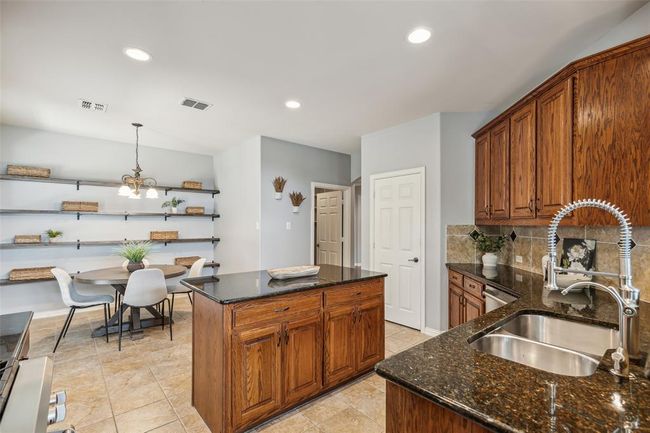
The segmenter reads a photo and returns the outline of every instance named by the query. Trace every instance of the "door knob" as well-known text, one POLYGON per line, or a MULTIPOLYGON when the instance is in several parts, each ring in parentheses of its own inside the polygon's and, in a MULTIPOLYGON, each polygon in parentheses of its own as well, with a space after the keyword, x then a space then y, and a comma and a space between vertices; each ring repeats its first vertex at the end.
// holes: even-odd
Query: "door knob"
POLYGON ((418 263, 419 262, 419 258, 417 257, 413 257, 415 258, 413 258, 407 260, 415 263, 418 263))

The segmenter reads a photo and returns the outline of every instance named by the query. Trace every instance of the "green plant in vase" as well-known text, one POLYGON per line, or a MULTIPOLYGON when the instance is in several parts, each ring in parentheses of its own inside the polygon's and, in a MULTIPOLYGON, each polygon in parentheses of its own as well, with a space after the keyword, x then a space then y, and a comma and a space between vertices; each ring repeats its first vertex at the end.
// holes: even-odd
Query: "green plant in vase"
POLYGON ((497 261, 497 254, 502 250, 505 245, 506 237, 504 236, 489 236, 482 233, 479 234, 474 241, 478 249, 483 253, 482 260, 484 267, 496 267, 497 261))
POLYGON ((173 197, 170 201, 166 201, 162 204, 162 208, 169 208, 171 209, 171 213, 175 214, 178 213, 178 206, 181 204, 185 202, 185 200, 177 198, 178 197, 173 197))
POLYGON ((151 251, 153 245, 148 241, 125 241, 117 251, 118 255, 128 260, 127 270, 130 272, 134 272, 135 270, 144 269, 145 267, 143 260, 151 251))
POLYGON ((63 232, 55 229, 48 229, 46 233, 49 242, 55 242, 59 240, 59 239, 63 234, 63 232))

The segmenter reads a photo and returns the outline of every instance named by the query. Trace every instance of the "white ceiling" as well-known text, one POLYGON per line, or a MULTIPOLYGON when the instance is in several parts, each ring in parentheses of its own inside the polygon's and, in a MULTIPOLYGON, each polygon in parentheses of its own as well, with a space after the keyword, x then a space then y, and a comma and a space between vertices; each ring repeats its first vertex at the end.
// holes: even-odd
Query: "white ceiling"
POLYGON ((439 2, 2 2, 1 122, 93 137, 133 142, 132 120, 143 123, 143 145, 210 153, 259 134, 349 153, 357 148, 360 135, 439 111, 481 111, 494 109, 543 79, 646 2, 641 1, 439 2), (423 45, 407 44, 406 34, 420 24, 433 29, 433 37, 423 45), (150 63, 138 63, 121 54, 125 46, 137 46, 153 54, 150 63), (109 105, 106 113, 86 112, 77 107, 77 98, 86 98, 109 105), (192 97, 215 104, 204 113, 178 105, 182 97, 192 97), (292 97, 302 102, 302 108, 294 111, 284 108, 284 101, 292 97))

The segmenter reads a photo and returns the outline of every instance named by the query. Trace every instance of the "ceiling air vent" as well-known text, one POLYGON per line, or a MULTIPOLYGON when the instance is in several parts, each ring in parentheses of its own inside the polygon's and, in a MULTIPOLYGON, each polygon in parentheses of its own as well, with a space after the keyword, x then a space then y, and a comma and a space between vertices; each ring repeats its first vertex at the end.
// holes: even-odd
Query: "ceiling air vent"
POLYGON ((195 99, 189 98, 185 98, 181 101, 181 105, 203 111, 207 109, 213 105, 206 102, 202 102, 195 99))
POLYGON ((98 103, 83 99, 79 99, 78 101, 79 107, 85 110, 97 111, 104 112, 108 109, 106 104, 98 103))

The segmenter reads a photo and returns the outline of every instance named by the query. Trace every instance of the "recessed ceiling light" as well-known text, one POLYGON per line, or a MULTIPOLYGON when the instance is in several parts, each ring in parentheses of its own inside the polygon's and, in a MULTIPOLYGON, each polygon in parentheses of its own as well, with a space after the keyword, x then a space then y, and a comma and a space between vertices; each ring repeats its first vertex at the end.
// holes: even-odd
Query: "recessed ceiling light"
POLYGON ((413 44, 418 44, 428 41, 431 36, 431 32, 428 28, 419 27, 410 32, 408 36, 408 41, 413 44))
POLYGON ((151 59, 151 55, 143 50, 136 48, 130 47, 128 47, 124 49, 124 54, 133 59, 139 61, 145 62, 150 60, 151 59))
POLYGON ((293 100, 289 100, 285 102, 285 106, 288 108, 293 109, 297 109, 301 107, 301 103, 299 101, 293 100))

